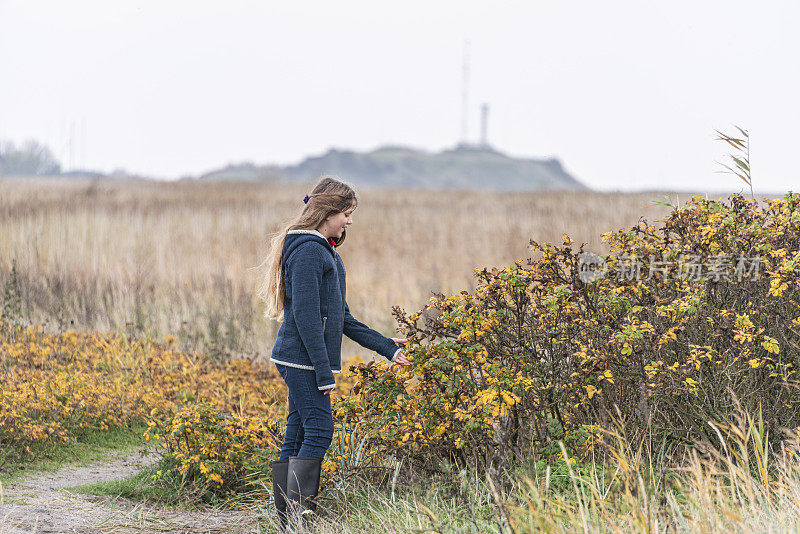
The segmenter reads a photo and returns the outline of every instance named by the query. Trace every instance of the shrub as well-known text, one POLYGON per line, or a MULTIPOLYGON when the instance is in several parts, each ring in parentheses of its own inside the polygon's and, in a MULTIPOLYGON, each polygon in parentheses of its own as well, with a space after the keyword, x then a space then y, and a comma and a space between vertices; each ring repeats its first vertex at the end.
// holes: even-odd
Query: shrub
POLYGON ((177 475, 182 486, 187 485, 193 486, 204 497, 213 497, 244 490, 258 482, 262 468, 269 463, 279 449, 282 436, 274 420, 264 416, 224 413, 211 403, 201 402, 187 405, 162 420, 157 418, 150 422, 145 434, 147 441, 152 438, 161 442, 163 459, 156 478, 172 478, 177 475))
POLYGON ((149 339, 130 341, 120 336, 95 332, 78 333, 69 331, 54 335, 46 333, 39 327, 24 327, 0 324, 0 467, 7 458, 27 462, 49 446, 76 440, 86 431, 143 427, 155 413, 161 422, 185 405, 199 400, 211 403, 222 412, 244 416, 257 415, 274 421, 282 416, 285 388, 277 373, 254 365, 249 360, 212 361, 200 355, 185 353, 177 349, 174 337, 168 336, 161 342, 149 339))
MULTIPOLYGON (((504 268, 475 270, 477 289, 473 294, 435 295, 419 313, 407 314, 397 307, 394 312, 408 340, 406 351, 415 364, 407 369, 367 363, 352 368, 358 379, 352 395, 336 402, 336 415, 360 421, 369 434, 367 449, 408 459, 418 465, 443 457, 482 468, 503 463, 530 450, 541 451, 553 440, 547 421, 558 421, 563 437, 622 424, 631 439, 671 444, 713 440, 712 429, 706 422, 725 418, 739 401, 747 412, 762 409, 772 437, 779 428, 800 426, 795 376, 799 357, 800 311, 797 304, 800 269, 800 195, 788 193, 782 198, 760 203, 735 194, 726 201, 711 201, 696 197, 653 226, 643 219, 634 227, 602 235, 612 252, 605 258, 606 276, 586 278, 583 245, 577 248, 566 234, 562 245, 530 243, 536 258, 504 268)), ((591 448, 596 440, 587 438, 580 447, 591 448)))

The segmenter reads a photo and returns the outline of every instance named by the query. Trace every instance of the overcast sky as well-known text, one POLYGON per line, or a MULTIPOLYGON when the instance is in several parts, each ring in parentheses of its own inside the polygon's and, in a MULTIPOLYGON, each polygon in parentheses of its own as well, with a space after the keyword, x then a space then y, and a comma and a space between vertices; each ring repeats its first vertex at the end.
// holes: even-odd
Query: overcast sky
POLYGON ((735 178, 714 173, 725 150, 713 132, 738 123, 751 131, 754 184, 757 191, 796 190, 800 141, 800 3, 789 1, 607 1, 530 0, 517 2, 348 1, 302 2, 242 1, 0 0, 0 139, 18 142, 31 138, 47 143, 67 168, 73 165, 109 172, 118 168, 159 178, 193 175, 236 161, 289 164, 334 147, 364 151, 385 144, 400 144, 433 151, 454 146, 461 138, 462 57, 466 38, 470 41, 470 138, 478 139, 480 103, 490 104, 489 142, 499 150, 518 157, 558 157, 568 172, 591 187, 605 190, 662 187, 684 189, 739 189, 735 178))

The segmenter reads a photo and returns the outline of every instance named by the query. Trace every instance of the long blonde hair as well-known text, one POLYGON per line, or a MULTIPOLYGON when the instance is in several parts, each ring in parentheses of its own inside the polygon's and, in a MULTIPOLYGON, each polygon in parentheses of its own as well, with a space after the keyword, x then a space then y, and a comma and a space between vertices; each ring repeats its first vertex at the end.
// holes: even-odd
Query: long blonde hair
MULTIPOLYGON (((265 316, 270 319, 282 321, 284 316, 284 305, 285 283, 283 275, 283 250, 287 233, 291 230, 314 230, 324 222, 327 217, 357 207, 358 197, 353 187, 334 176, 324 175, 319 180, 309 195, 308 201, 302 211, 293 221, 271 237, 269 250, 265 259, 259 267, 262 275, 257 294, 266 304, 265 316)), ((339 239, 333 238, 337 247, 343 243, 346 237, 346 228, 339 239)))

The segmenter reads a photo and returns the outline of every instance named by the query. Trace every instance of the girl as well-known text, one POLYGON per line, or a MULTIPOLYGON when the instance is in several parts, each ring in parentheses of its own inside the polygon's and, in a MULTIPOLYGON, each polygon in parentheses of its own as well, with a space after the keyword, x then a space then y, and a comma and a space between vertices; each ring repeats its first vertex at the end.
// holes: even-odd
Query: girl
POLYGON ((400 365, 411 365, 397 344, 407 340, 386 337, 354 319, 345 300, 346 289, 345 268, 336 248, 343 243, 358 201, 354 189, 334 177, 323 176, 303 202, 307 204, 297 219, 273 238, 267 260, 268 271, 258 294, 267 304, 266 316, 282 322, 271 356, 288 388, 288 412, 286 433, 279 460, 273 462, 273 492, 282 532, 287 525, 287 502, 291 522, 310 519, 316 508, 313 499, 318 493, 321 462, 332 440, 334 428, 329 394, 335 386, 334 374, 341 371, 341 342, 343 334, 365 347, 400 365))

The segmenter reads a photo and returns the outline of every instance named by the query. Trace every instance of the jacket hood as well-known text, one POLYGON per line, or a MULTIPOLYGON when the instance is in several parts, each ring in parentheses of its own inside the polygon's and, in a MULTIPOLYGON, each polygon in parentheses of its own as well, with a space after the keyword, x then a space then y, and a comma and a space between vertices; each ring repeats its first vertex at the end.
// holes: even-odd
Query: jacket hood
POLYGON ((330 244, 321 233, 316 230, 292 230, 287 233, 283 249, 282 262, 300 245, 308 241, 316 241, 322 244, 332 253, 333 249, 330 244))

